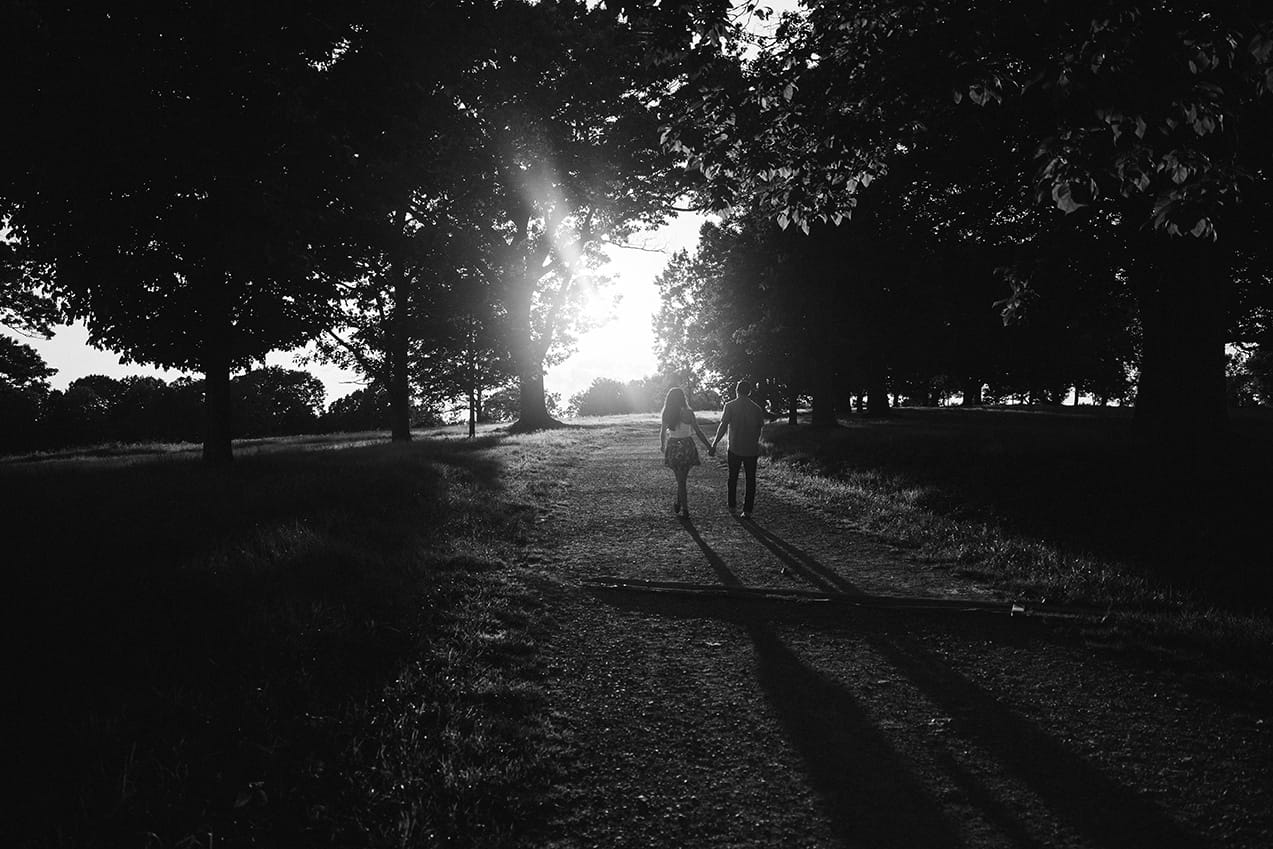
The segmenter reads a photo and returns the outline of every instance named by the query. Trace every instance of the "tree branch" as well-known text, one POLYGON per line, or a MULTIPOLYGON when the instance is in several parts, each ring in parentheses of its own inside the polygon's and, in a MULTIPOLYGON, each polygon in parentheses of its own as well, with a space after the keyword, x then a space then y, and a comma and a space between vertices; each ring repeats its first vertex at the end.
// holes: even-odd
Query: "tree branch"
POLYGON ((353 344, 340 336, 331 329, 327 329, 323 332, 352 356, 364 373, 374 380, 378 380, 387 385, 386 375, 381 373, 380 369, 375 362, 353 344))
POLYGON ((604 244, 609 247, 613 247, 643 252, 663 254, 668 252, 668 248, 651 248, 639 245, 635 245, 627 243, 611 242, 605 242, 604 244))

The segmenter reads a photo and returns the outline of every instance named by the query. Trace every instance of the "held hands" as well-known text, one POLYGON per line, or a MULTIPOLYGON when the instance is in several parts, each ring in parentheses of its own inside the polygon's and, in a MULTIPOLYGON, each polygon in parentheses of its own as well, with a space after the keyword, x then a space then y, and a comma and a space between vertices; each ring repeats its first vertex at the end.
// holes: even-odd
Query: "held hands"
POLYGON ((717 452, 716 446, 709 444, 707 452, 710 457, 715 457, 717 452))

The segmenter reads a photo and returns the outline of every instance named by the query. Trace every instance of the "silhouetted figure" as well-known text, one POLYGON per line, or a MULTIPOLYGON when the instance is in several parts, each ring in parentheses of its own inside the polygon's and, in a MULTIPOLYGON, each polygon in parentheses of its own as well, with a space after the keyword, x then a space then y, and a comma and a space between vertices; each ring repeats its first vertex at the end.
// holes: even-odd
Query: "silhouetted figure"
POLYGON ((702 464, 692 437, 696 434, 705 446, 712 447, 698 425, 693 412, 689 407, 684 391, 678 387, 673 387, 667 394, 661 416, 660 443, 665 465, 672 469, 676 479, 677 491, 673 507, 675 513, 689 518, 687 494, 687 479, 690 468, 702 464))
POLYGON ((731 512, 737 508, 737 487, 740 469, 746 469, 746 488, 741 519, 748 519, 752 517, 755 501, 757 460, 759 453, 759 438, 767 415, 765 410, 750 399, 754 386, 749 380, 740 380, 736 385, 736 398, 726 404, 715 439, 709 448, 709 454, 714 457, 717 444, 728 434, 728 505, 731 512))

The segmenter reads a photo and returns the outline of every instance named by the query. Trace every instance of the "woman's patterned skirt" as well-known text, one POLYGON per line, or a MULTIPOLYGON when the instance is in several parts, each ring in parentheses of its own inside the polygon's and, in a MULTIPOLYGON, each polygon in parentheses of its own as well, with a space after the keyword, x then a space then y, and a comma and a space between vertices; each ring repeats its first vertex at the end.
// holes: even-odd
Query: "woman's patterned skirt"
POLYGON ((664 466, 674 469, 681 468, 685 469, 702 464, 697 449, 692 437, 684 438, 669 438, 666 445, 664 466))

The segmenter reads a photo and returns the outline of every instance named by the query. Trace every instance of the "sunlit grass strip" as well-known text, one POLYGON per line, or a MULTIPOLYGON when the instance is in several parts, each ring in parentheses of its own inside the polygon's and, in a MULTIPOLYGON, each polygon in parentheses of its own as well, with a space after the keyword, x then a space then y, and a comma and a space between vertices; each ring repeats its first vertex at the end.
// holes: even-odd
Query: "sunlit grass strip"
POLYGON ((540 791, 551 777, 550 730, 543 718, 546 700, 538 679, 538 641, 547 621, 541 603, 513 577, 482 562, 460 560, 445 564, 442 571, 459 576, 433 604, 444 611, 437 632, 415 661, 405 665, 379 695, 348 719, 359 730, 346 751, 346 776, 366 803, 346 809, 361 840, 372 845, 524 845, 542 815, 540 791))
POLYGON ((911 486, 898 479, 870 471, 842 473, 833 478, 809 470, 796 460, 771 461, 767 476, 776 486, 794 491, 810 504, 822 506, 827 515, 848 515, 866 531, 918 548, 922 555, 933 560, 988 573, 1012 591, 1033 599, 1100 604, 1166 602, 1169 597, 1127 566, 1062 551, 1037 541, 1014 535, 983 522, 953 519, 934 512, 923 504, 933 496, 931 488, 911 486))
POLYGON ((887 540, 914 547, 922 558, 948 565, 972 578, 993 583, 1015 597, 1057 603, 1088 605, 1116 613, 1120 620, 1161 639, 1239 654, 1258 662, 1266 662, 1267 646, 1273 642, 1273 620, 1265 616, 1237 613, 1206 603, 1190 593, 1151 578, 1134 565, 1061 548, 985 521, 938 512, 929 505, 950 502, 950 495, 871 468, 857 470, 840 465, 830 472, 818 452, 819 436, 803 432, 794 438, 790 432, 779 437, 788 456, 766 460, 765 485, 788 490, 830 522, 849 520, 862 529, 887 540))

